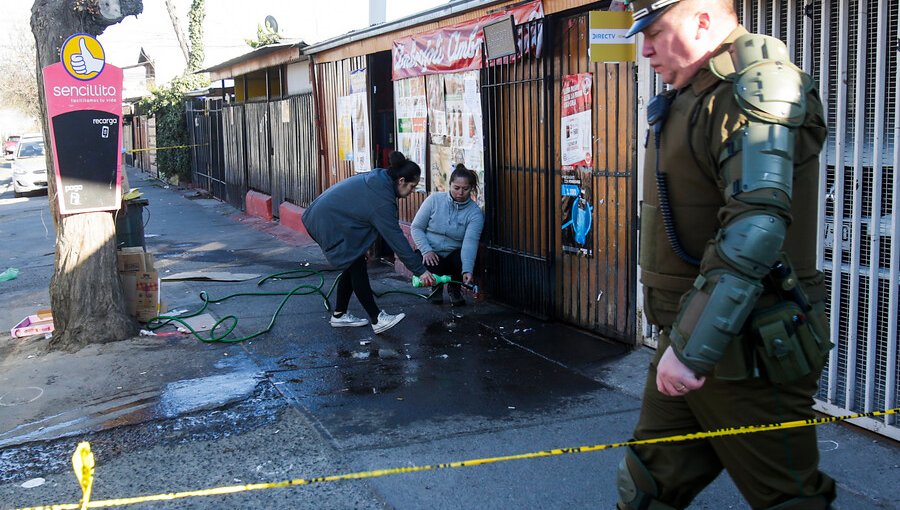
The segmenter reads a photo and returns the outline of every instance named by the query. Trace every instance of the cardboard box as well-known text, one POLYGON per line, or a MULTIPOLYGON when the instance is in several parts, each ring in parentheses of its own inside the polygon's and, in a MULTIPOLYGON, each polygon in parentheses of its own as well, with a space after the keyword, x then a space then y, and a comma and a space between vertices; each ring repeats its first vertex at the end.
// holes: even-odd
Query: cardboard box
POLYGON ((135 316, 139 322, 146 322, 159 315, 160 307, 160 280, 157 271, 145 271, 136 274, 136 289, 135 316))
POLYGON ((117 268, 120 273, 127 272, 140 272, 153 271, 154 269, 152 254, 144 252, 143 248, 139 247, 127 247, 119 250, 117 254, 117 268))
POLYGON ((118 273, 122 284, 125 305, 127 313, 141 322, 146 322, 160 314, 160 281, 158 271, 141 271, 139 272, 126 272, 118 273))
POLYGON ((160 314, 160 281, 159 276, 154 267, 153 255, 145 252, 142 247, 124 247, 118 251, 117 262, 127 313, 142 322, 146 322, 160 314))
POLYGON ((137 273, 135 272, 128 273, 120 272, 119 275, 123 290, 126 312, 132 317, 136 316, 137 292, 137 273))

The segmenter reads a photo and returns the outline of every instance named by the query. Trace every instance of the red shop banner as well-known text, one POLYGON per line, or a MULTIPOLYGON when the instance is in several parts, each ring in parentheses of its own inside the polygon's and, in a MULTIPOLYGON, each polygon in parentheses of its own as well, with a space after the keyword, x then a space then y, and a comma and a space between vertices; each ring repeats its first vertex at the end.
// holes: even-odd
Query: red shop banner
POLYGON ((431 74, 453 73, 480 69, 482 62, 483 33, 481 28, 486 24, 511 15, 517 25, 544 17, 542 0, 536 0, 531 2, 515 6, 503 11, 488 14, 477 19, 425 33, 406 37, 394 42, 392 52, 392 79, 396 80, 431 74))

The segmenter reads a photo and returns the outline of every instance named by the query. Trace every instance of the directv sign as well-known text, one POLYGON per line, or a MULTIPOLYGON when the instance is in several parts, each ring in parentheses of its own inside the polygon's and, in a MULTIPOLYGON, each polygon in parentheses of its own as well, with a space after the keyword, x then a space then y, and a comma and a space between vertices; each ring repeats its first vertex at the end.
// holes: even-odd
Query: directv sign
POLYGON ((74 34, 61 47, 61 61, 43 68, 43 82, 48 112, 50 132, 54 158, 57 195, 61 214, 119 210, 121 202, 121 154, 122 94, 123 70, 105 63, 105 51, 96 39, 86 34, 74 34))
POLYGON ((636 52, 635 41, 633 37, 625 37, 633 21, 631 13, 618 11, 591 11, 589 17, 589 30, 590 38, 589 45, 591 62, 635 62, 636 52))

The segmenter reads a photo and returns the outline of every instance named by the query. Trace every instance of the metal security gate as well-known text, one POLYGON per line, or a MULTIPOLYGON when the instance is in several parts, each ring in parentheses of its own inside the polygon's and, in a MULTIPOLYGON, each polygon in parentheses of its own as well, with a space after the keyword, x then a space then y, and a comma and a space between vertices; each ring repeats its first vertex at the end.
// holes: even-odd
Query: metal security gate
MULTIPOLYGON (((590 235, 580 252, 565 251, 563 245, 564 236, 558 236, 555 245, 555 315, 567 322, 593 331, 607 338, 630 344, 636 344, 637 184, 635 170, 636 154, 635 137, 636 101, 635 67, 633 63, 591 63, 588 52, 589 30, 589 12, 581 13, 555 20, 551 41, 554 82, 552 98, 555 110, 561 111, 563 76, 591 72, 593 158, 591 172, 579 172, 582 196, 574 199, 586 201, 592 212, 590 235)), ((556 211, 552 226, 559 230, 566 220, 561 190, 563 182, 561 172, 556 172, 553 181, 553 199, 556 211)), ((555 132, 559 133, 560 120, 558 115, 553 118, 555 132)), ((561 154, 556 154, 553 165, 561 165, 561 154)))
MULTIPOLYGON (((749 30, 782 38, 793 52, 794 60, 816 79, 826 114, 829 136, 821 157, 819 222, 822 239, 817 257, 830 291, 826 297, 834 348, 822 377, 816 407, 832 415, 895 408, 900 402, 898 327, 900 316, 900 183, 895 170, 900 167, 900 147, 895 143, 900 133, 900 88, 897 81, 899 1, 853 0, 804 2, 799 0, 737 2, 741 20, 749 30)), ((890 437, 900 440, 900 426, 895 415, 882 418, 860 420, 855 423, 890 437)))
POLYGON ((264 102, 245 104, 245 125, 246 145, 247 149, 245 162, 247 166, 249 188, 267 194, 272 194, 271 163, 271 145, 268 103, 264 102))
POLYGON ((224 171, 227 194, 227 202, 237 209, 244 210, 245 206, 244 201, 248 186, 247 166, 246 162, 247 146, 244 126, 245 122, 245 106, 241 104, 225 106, 222 121, 223 144, 224 152, 224 171))
POLYGON ((190 143, 192 174, 192 181, 194 185, 209 192, 212 196, 225 201, 227 194, 224 164, 224 153, 222 129, 222 99, 194 99, 186 101, 186 117, 190 143))
POLYGON ((314 122, 312 93, 308 93, 269 103, 269 117, 271 121, 271 134, 272 152, 271 167, 273 208, 286 201, 305 207, 317 196, 317 178, 316 173, 318 156, 317 151, 316 133, 314 122))
POLYGON ((520 48, 530 49, 517 55, 488 62, 481 74, 484 117, 485 149, 485 184, 486 228, 483 237, 487 247, 485 265, 491 269, 486 276, 487 291, 499 300, 540 317, 549 317, 552 312, 552 292, 551 274, 553 231, 549 220, 553 210, 551 193, 552 171, 551 101, 548 96, 548 60, 537 55, 543 43, 543 19, 516 27, 520 48))

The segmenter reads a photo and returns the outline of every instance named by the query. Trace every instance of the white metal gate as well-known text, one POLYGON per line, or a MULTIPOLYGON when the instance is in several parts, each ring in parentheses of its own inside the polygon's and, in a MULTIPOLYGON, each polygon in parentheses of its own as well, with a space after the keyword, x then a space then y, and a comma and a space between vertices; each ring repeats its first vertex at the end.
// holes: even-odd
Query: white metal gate
MULTIPOLYGON (((795 62, 816 78, 825 109, 829 135, 821 160, 819 224, 820 228, 819 267, 825 272, 830 290, 828 302, 834 348, 821 381, 816 408, 831 415, 895 408, 900 400, 898 334, 900 300, 900 183, 895 169, 900 168, 900 146, 894 142, 900 137, 900 87, 897 82, 899 0, 737 0, 736 7, 742 23, 750 31, 775 36, 785 41, 795 62)), ((648 65, 639 65, 639 119, 645 119, 644 107, 659 85, 648 65)), ((854 423, 895 439, 900 439, 900 425, 894 415, 880 419, 855 419, 854 423)), ((652 332, 644 327, 645 343, 653 345, 652 332)), ((640 147, 639 165, 645 155, 640 147)))

